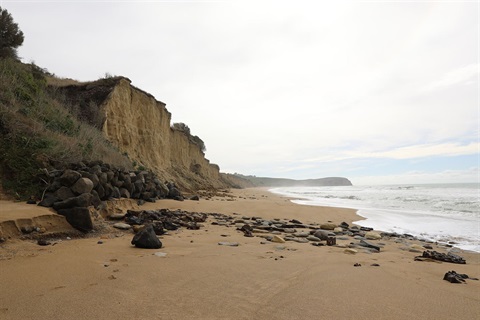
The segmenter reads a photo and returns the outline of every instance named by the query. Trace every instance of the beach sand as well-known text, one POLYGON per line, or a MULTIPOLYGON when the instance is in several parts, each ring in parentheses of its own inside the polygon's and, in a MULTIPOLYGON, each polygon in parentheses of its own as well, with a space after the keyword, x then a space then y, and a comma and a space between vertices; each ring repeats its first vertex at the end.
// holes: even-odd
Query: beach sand
MULTIPOLYGON (((211 225, 208 220, 200 230, 179 229, 161 237, 164 248, 153 250, 133 248, 130 244, 133 234, 129 231, 115 231, 82 239, 55 241, 53 246, 40 247, 32 240, 9 240, 0 246, 0 319, 290 319, 478 319, 480 312, 480 281, 466 280, 466 284, 453 284, 442 280, 445 272, 452 270, 480 278, 480 254, 459 252, 468 262, 464 265, 436 262, 414 262, 414 257, 421 254, 401 250, 402 244, 386 239, 378 240, 386 244, 379 254, 360 251, 354 255, 344 253, 345 248, 330 246, 317 247, 295 242, 260 244, 264 239, 258 237, 248 238, 233 227, 211 225), (219 241, 240 242, 238 247, 217 245, 219 241), (167 253, 164 257, 156 256, 156 252, 167 253), (362 267, 354 267, 354 263, 360 263, 362 267)), ((235 214, 239 216, 257 216, 267 219, 297 219, 305 223, 350 222, 361 219, 354 210, 346 209, 295 205, 285 198, 260 189, 231 190, 230 196, 215 197, 209 200, 185 201, 162 200, 140 207, 144 209, 180 209, 197 212, 235 214)), ((348 244, 351 240, 338 240, 338 244, 348 244)), ((434 250, 445 252, 445 248, 434 246, 434 250)), ((0 218, 5 210, 3 205, 0 209, 0 218)), ((30 210, 38 210, 34 205, 30 210)))

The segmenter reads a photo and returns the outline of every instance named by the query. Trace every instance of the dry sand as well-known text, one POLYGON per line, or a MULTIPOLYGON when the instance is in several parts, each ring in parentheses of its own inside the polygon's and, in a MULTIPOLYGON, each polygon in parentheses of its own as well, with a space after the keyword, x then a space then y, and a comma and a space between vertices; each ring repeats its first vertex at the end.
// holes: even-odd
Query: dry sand
MULTIPOLYGON (((417 253, 400 250, 401 245, 389 240, 380 240, 386 244, 380 253, 371 254, 360 252, 355 255, 344 254, 344 248, 332 247, 316 247, 306 244, 288 242, 284 244, 259 244, 264 239, 245 237, 233 227, 215 226, 207 222, 204 228, 194 231, 184 229, 162 237, 164 248, 156 250, 138 249, 130 245, 132 233, 119 231, 102 237, 103 244, 97 244, 100 236, 84 239, 62 241, 53 246, 41 247, 32 241, 10 240, 0 246, 0 319, 357 319, 478 319, 480 312, 480 281, 468 280, 466 284, 452 284, 441 279, 447 271, 452 270, 480 278, 480 254, 464 252, 458 253, 468 261, 466 265, 413 261, 417 253), (219 246, 218 241, 240 242, 238 247, 219 246), (155 252, 167 253, 166 257, 155 256, 155 252), (360 263, 362 267, 354 267, 354 263, 360 263)), ((234 198, 223 197, 206 200, 181 202, 165 200, 143 207, 151 209, 167 208, 201 212, 212 212, 271 218, 294 218, 305 222, 351 222, 359 219, 354 210, 294 205, 286 199, 259 189, 232 190, 234 198)), ((434 246, 435 250, 445 252, 445 249, 434 246)), ((0 209, 0 220, 4 211, 3 205, 0 209)))

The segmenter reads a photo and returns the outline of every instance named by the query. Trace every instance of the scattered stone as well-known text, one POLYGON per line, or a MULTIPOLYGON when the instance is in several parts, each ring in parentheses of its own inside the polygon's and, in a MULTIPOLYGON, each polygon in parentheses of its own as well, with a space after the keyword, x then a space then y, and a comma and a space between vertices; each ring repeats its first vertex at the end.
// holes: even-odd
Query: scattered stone
POLYGON ((161 242, 157 237, 155 233, 152 225, 148 225, 137 233, 136 233, 131 242, 132 245, 136 245, 134 246, 140 248, 153 249, 158 249, 162 247, 162 243, 161 242))
POLYGON ((125 213, 115 213, 108 216, 108 218, 112 220, 121 220, 125 218, 125 213))
POLYGON ((449 281, 451 283, 465 283, 465 279, 469 279, 469 276, 465 274, 459 274, 454 271, 448 271, 444 276, 443 280, 449 281))
POLYGON ((45 233, 47 231, 46 228, 42 227, 36 227, 35 230, 36 232, 44 234, 42 233, 45 233))
POLYGON ((360 230, 363 231, 368 231, 366 232, 370 231, 373 231, 373 228, 369 227, 360 227, 360 230))
POLYGON ((237 242, 218 242, 218 245, 227 246, 238 247, 239 245, 239 243, 237 242))
POLYGON ((51 244, 51 242, 43 239, 39 239, 37 242, 38 245, 43 246, 47 246, 51 244))
POLYGON ((354 249, 350 248, 348 248, 344 250, 344 253, 349 254, 356 254, 358 251, 354 249))
POLYGON ((337 226, 336 224, 330 223, 324 223, 320 225, 320 229, 327 230, 334 230, 337 226))
POLYGON ((307 243, 310 241, 305 238, 294 238, 290 240, 297 242, 298 243, 307 243))
POLYGON ((323 246, 326 244, 319 242, 312 242, 311 245, 316 246, 323 246))
POLYGON ((372 231, 370 231, 365 234, 365 238, 369 240, 378 240, 382 238, 380 234, 376 232, 372 231))
POLYGON ((166 257, 167 255, 167 253, 161 252, 158 252, 154 253, 155 256, 160 257, 166 257))
POLYGON ((97 244, 101 244, 105 243, 101 240, 97 241, 97 244))
POLYGON ((340 223, 339 227, 341 227, 347 229, 349 228, 349 224, 345 222, 341 222, 343 223, 340 223))
POLYGON ((374 264, 371 264, 371 266, 379 267, 380 265, 376 263, 372 263, 374 264))
POLYGON ((280 243, 285 243, 285 239, 277 235, 274 235, 271 240, 271 242, 280 243))
POLYGON ((333 229, 333 232, 337 234, 343 233, 344 232, 343 228, 339 227, 337 227, 333 229))
POLYGON ((247 237, 253 237, 252 230, 253 232, 253 228, 248 224, 244 224, 239 230, 243 232, 244 232, 244 236, 247 237))
POLYGON ((307 240, 317 242, 321 241, 321 239, 317 237, 314 236, 314 235, 310 235, 306 237, 307 240))
POLYGON ((123 230, 128 230, 132 228, 132 226, 128 224, 119 222, 120 223, 116 223, 112 226, 115 228, 123 230))
POLYGON ((312 234, 316 237, 322 240, 326 241, 328 246, 331 246, 336 244, 336 236, 334 233, 323 230, 317 230, 312 234))
POLYGON ((310 234, 307 232, 297 232, 293 234, 296 237, 301 237, 305 238, 309 236, 310 234))
POLYGON ((361 264, 360 263, 356 263, 355 262, 354 267, 361 267, 361 264))
POLYGON ((457 255, 450 252, 446 254, 435 251, 425 250, 427 251, 424 251, 421 257, 423 258, 427 258, 440 261, 459 264, 466 264, 466 263, 465 259, 457 255))
POLYGON ((22 226, 20 229, 22 233, 27 234, 29 234, 36 230, 35 229, 33 226, 25 225, 27 226, 22 226))
POLYGON ((374 244, 368 241, 364 240, 360 240, 360 246, 362 246, 368 248, 374 249, 379 252, 380 250, 380 246, 374 244))

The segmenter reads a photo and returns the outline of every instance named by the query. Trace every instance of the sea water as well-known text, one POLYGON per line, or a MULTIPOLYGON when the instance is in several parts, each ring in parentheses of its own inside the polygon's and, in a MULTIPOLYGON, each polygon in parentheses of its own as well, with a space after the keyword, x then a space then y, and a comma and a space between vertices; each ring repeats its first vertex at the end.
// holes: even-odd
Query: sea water
POLYGON ((284 187, 271 189, 272 192, 294 198, 293 202, 305 205, 330 206, 358 209, 357 214, 366 219, 353 222, 357 225, 371 227, 377 230, 402 234, 407 233, 423 239, 445 243, 450 243, 462 249, 480 252, 480 184, 447 184, 413 185, 365 186, 309 187, 284 187))

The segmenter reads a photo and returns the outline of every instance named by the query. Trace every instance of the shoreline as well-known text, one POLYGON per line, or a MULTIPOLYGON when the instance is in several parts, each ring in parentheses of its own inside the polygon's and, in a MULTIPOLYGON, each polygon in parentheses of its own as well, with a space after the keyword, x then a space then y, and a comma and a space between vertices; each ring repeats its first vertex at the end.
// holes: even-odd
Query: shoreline
MULTIPOLYGON (((40 247, 30 240, 8 241, 0 246, 0 253, 11 252, 10 259, 0 259, 0 279, 3 289, 0 293, 0 319, 116 319, 120 318, 193 319, 301 319, 322 317, 326 319, 448 319, 455 318, 474 319, 480 312, 480 281, 466 280, 466 284, 453 284, 441 279, 446 272, 452 270, 480 278, 480 254, 458 251, 468 262, 464 265, 439 262, 414 261, 414 257, 420 254, 401 249, 407 244, 388 239, 373 241, 385 244, 379 253, 359 252, 353 255, 345 253, 345 246, 352 240, 338 240, 339 246, 316 247, 306 243, 287 242, 283 243, 264 242, 260 237, 247 238, 233 226, 212 225, 210 217, 200 230, 181 229, 160 237, 164 245, 161 249, 153 250, 133 248, 130 243, 134 233, 119 230, 78 239, 57 241, 55 246, 40 247), (239 242, 239 247, 217 245, 220 241, 239 242), (156 252, 165 253, 164 257, 156 256, 156 252), (362 267, 353 267, 358 262, 362 267)), ((242 189, 198 201, 187 201, 162 200, 142 206, 140 210, 169 209, 252 217, 257 216, 267 219, 297 219, 305 223, 344 222, 350 223, 357 218, 356 210, 294 204, 289 199, 262 189, 242 189)), ((412 247, 422 242, 408 240, 412 247)))
MULTIPOLYGON (((376 187, 368 187, 368 190, 358 189, 345 193, 334 190, 319 192, 320 196, 311 196, 308 191, 302 198, 302 190, 289 191, 284 187, 278 194, 288 196, 291 192, 300 194, 291 201, 303 205, 322 205, 343 208, 349 208, 354 209, 359 217, 354 223, 359 226, 371 227, 378 231, 388 233, 407 234, 426 241, 449 245, 462 250, 480 253, 478 232, 477 217, 469 215, 475 207, 469 207, 465 204, 473 205, 471 196, 466 195, 465 202, 460 202, 463 206, 456 208, 457 212, 450 207, 457 204, 452 202, 455 193, 441 195, 437 202, 445 201, 447 210, 443 211, 438 209, 428 209, 428 205, 436 205, 430 192, 443 189, 446 184, 431 184, 427 185, 411 185, 408 189, 427 186, 434 189, 417 191, 421 194, 385 194, 381 193, 383 199, 377 199, 378 195, 370 196, 376 192, 383 192, 386 187, 388 191, 398 189, 404 189, 400 185, 380 186, 376 191, 370 192, 376 187), (422 201, 411 200, 410 198, 416 196, 422 198, 422 201), (403 206, 404 202, 408 205, 403 206), (421 203, 425 201, 426 205, 421 203)), ((450 184, 456 186, 464 186, 469 184, 450 184)))

